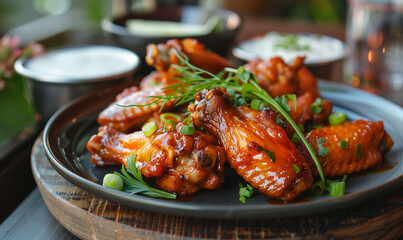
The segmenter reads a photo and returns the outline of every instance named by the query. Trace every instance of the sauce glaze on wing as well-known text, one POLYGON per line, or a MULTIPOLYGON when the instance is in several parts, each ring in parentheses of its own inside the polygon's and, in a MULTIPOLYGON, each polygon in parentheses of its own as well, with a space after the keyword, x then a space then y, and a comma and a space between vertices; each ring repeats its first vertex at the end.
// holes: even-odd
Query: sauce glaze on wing
MULTIPOLYGON (((161 96, 166 95, 167 90, 161 90, 161 85, 156 86, 147 88, 142 90, 134 87, 127 89, 119 96, 118 96, 116 101, 110 105, 100 113, 97 120, 99 124, 111 127, 123 132, 127 132, 141 125, 156 112, 160 110, 162 103, 156 103, 146 106, 141 106, 123 107, 118 105, 144 105, 149 104, 157 98, 151 98, 148 96, 161 96)), ((169 101, 164 107, 164 111, 168 111, 173 108, 174 104, 173 101, 169 101)))
POLYGON ((237 108, 232 105, 229 94, 223 88, 220 88, 209 91, 203 91, 195 95, 196 104, 190 106, 189 110, 192 114, 192 120, 194 125, 198 127, 202 127, 220 140, 220 144, 224 149, 229 163, 236 172, 254 187, 264 194, 286 201, 294 198, 299 194, 307 189, 312 185, 313 179, 310 169, 304 158, 296 147, 288 138, 285 130, 276 124, 274 112, 268 109, 263 110, 262 112, 253 110, 249 107, 243 106, 237 108), (267 153, 267 151, 274 153, 274 161, 267 153), (299 167, 300 171, 298 172, 294 169, 294 165, 299 167))
POLYGON ((142 175, 146 177, 155 177, 159 188, 181 195, 191 194, 201 189, 215 189, 221 186, 224 179, 224 172, 225 154, 222 148, 218 146, 214 138, 197 131, 191 136, 181 134, 180 130, 183 124, 178 124, 176 130, 172 131, 164 132, 160 130, 147 137, 140 131, 129 134, 121 133, 114 129, 104 126, 99 128, 98 134, 93 136, 87 144, 87 148, 92 154, 91 162, 99 166, 112 165, 127 165, 126 159, 132 152, 137 156, 136 167, 140 170, 142 175))
MULTIPOLYGON (((346 122, 340 125, 331 126, 327 126, 310 131, 306 136, 307 141, 313 146, 317 153, 319 148, 317 141, 322 138, 326 140, 322 144, 323 147, 329 150, 329 154, 325 156, 317 155, 325 176, 340 176, 365 170, 372 167, 380 166, 382 163, 383 155, 390 151, 393 141, 389 135, 384 129, 383 121, 374 121, 357 120, 346 122), (348 143, 348 149, 342 149, 339 144, 343 140, 348 143)), ((299 148, 308 161, 314 175, 317 176, 318 172, 305 146, 300 143, 299 148)))

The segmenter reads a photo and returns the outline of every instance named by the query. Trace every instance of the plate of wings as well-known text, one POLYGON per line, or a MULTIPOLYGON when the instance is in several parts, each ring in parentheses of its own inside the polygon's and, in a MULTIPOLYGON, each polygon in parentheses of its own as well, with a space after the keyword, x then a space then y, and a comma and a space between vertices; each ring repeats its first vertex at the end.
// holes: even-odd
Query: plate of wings
POLYGON ((310 190, 313 184, 319 180, 319 171, 306 146, 300 141, 291 140, 296 131, 287 124, 279 124, 279 112, 268 107, 256 109, 245 103, 234 103, 234 96, 241 95, 222 87, 209 88, 187 96, 194 100, 179 104, 173 100, 155 101, 164 96, 172 95, 179 80, 186 74, 172 68, 181 64, 174 52, 182 52, 191 64, 212 74, 219 74, 225 68, 234 67, 231 62, 207 50, 194 39, 174 39, 162 44, 152 44, 147 47, 146 62, 156 70, 140 80, 139 84, 129 83, 97 91, 74 101, 60 109, 47 123, 43 136, 45 151, 51 163, 60 174, 75 185, 111 201, 137 208, 160 213, 194 217, 230 219, 243 218, 273 218, 313 214, 347 207, 377 196, 403 183, 402 151, 403 121, 403 111, 401 107, 382 98, 348 86, 326 81, 318 81, 303 64, 304 58, 299 57, 289 64, 278 57, 266 60, 254 59, 242 67, 254 74, 258 85, 273 97, 294 94, 296 99, 285 101, 290 107, 289 114, 293 121, 300 126, 304 137, 317 154, 322 147, 328 150, 327 154, 317 155, 324 177, 334 179, 348 174, 344 195, 336 197, 312 195, 310 190), (102 187, 102 180, 105 174, 120 170, 133 152, 137 157, 136 168, 150 185, 178 196, 175 200, 149 197, 102 187), (252 185, 255 194, 244 202, 239 201, 239 183, 252 185), (344 123, 329 125, 329 115, 333 112, 344 112, 348 118, 344 123), (156 131, 146 136, 142 129, 144 125, 153 121, 157 127, 156 131), (163 114, 170 116, 176 127, 165 129, 163 114), (194 132, 184 134, 180 129, 188 125, 193 127, 194 132), (319 97, 321 111, 314 111, 312 107, 319 97), (350 146, 344 149, 340 145, 342 139, 350 146))

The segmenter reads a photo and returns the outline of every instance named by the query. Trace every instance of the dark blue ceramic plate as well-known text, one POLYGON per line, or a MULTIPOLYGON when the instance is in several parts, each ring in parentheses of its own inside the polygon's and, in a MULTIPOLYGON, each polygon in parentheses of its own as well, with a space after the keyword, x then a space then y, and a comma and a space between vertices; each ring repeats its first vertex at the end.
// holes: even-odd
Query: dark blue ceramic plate
POLYGON ((152 198, 139 195, 131 195, 124 192, 104 188, 101 183, 104 175, 119 169, 121 167, 111 167, 101 168, 93 166, 90 162, 90 155, 86 148, 86 144, 89 138, 97 132, 98 125, 96 121, 98 113, 114 100, 115 96, 122 90, 123 86, 105 89, 83 97, 67 105, 61 109, 49 120, 44 131, 43 140, 47 156, 54 167, 61 175, 74 184, 86 190, 111 201, 133 207, 156 212, 184 216, 225 219, 248 218, 274 218, 307 215, 343 208, 368 200, 372 197, 378 196, 395 187, 403 182, 403 166, 402 162, 403 150, 403 109, 399 106, 381 98, 347 86, 322 81, 319 86, 323 97, 331 100, 335 106, 335 111, 341 110, 347 113, 350 119, 360 118, 384 121, 386 130, 390 133, 395 143, 391 152, 386 155, 383 169, 372 170, 350 175, 346 185, 346 194, 340 197, 333 198, 328 196, 316 197, 307 192, 301 195, 293 202, 286 204, 282 204, 271 199, 265 195, 257 193, 244 204, 240 203, 238 199, 238 183, 243 180, 227 166, 226 179, 223 185, 219 190, 209 191, 200 191, 190 198, 175 200, 168 200, 152 198))

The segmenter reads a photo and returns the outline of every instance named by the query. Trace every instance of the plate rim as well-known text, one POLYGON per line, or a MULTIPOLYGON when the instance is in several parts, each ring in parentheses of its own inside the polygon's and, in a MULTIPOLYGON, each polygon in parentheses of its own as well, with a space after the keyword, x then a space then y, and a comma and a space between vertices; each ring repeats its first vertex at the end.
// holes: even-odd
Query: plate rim
MULTIPOLYGON (((245 205, 241 207, 235 205, 224 208, 220 205, 216 205, 186 204, 182 202, 153 198, 139 195, 131 195, 127 193, 111 189, 106 188, 99 184, 92 182, 73 172, 67 168, 60 162, 50 148, 49 133, 58 117, 70 108, 73 107, 85 99, 90 98, 100 93, 93 92, 70 102, 57 111, 50 119, 45 126, 42 139, 46 155, 50 162, 57 172, 70 182, 75 185, 108 200, 128 206, 158 213, 189 217, 196 217, 216 219, 252 219, 267 218, 296 217, 306 215, 310 215, 345 208, 373 198, 378 194, 382 194, 393 189, 403 183, 403 173, 393 178, 393 175, 388 177, 388 181, 358 192, 351 193, 335 198, 329 198, 319 201, 315 201, 304 203, 291 203, 274 207, 270 204, 271 208, 253 205, 245 205), (305 207, 309 209, 309 212, 303 211, 305 207)), ((370 94, 355 88, 337 83, 320 81, 319 86, 327 86, 346 91, 374 97, 378 100, 385 101, 395 107, 399 106, 387 100, 375 95, 370 94)), ((401 106, 399 110, 403 113, 401 106)))

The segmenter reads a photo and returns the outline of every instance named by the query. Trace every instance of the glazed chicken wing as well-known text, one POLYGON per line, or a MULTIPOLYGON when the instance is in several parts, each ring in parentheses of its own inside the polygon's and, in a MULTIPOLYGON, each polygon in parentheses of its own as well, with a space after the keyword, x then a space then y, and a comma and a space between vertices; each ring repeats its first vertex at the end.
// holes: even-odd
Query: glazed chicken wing
POLYGON ((253 186, 266 195, 286 201, 294 198, 300 193, 309 188, 313 182, 313 178, 309 167, 304 158, 296 147, 288 138, 284 129, 276 124, 274 112, 268 109, 263 110, 262 112, 253 110, 249 107, 243 106, 237 108, 232 105, 229 94, 224 89, 220 88, 209 91, 203 91, 195 95, 196 103, 188 108, 192 113, 192 121, 196 126, 204 128, 220 140, 221 145, 224 149, 229 163, 236 171, 242 177, 253 186))
MULTIPOLYGON (((160 110, 162 103, 151 103, 157 98, 151 98, 148 96, 162 96, 167 94, 168 90, 161 90, 161 85, 150 87, 142 89, 135 87, 129 88, 125 90, 119 95, 117 97, 115 102, 111 104, 99 114, 97 121, 101 125, 105 125, 116 129, 123 132, 126 132, 140 126, 156 112, 160 110), (129 105, 145 105, 147 104, 151 104, 147 106, 141 106, 123 107, 118 105, 128 106, 129 105)), ((163 111, 168 111, 174 107, 174 101, 169 101, 164 107, 163 111)))
POLYGON ((180 134, 180 128, 184 125, 178 124, 176 130, 172 131, 164 132, 160 130, 147 137, 141 131, 128 134, 121 133, 114 129, 104 126, 99 128, 98 134, 93 136, 87 144, 87 148, 92 154, 91 162, 99 166, 112 165, 119 165, 123 164, 127 166, 126 160, 132 152, 137 156, 136 166, 141 172, 144 177, 156 177, 156 183, 161 189, 181 195, 191 194, 201 189, 215 189, 221 186, 224 179, 224 172, 225 154, 222 148, 216 144, 212 136, 208 136, 197 131, 191 136, 180 134))
MULTIPOLYGON (((161 108, 162 103, 156 103, 142 107, 122 107, 117 105, 146 105, 157 99, 148 96, 163 96, 171 93, 174 89, 168 89, 162 90, 162 88, 179 83, 174 77, 179 77, 180 74, 172 72, 170 68, 171 64, 178 64, 177 58, 170 50, 174 48, 185 53, 189 57, 189 61, 196 66, 197 66, 213 73, 218 73, 226 67, 233 66, 230 62, 214 53, 208 52, 203 45, 194 39, 182 39, 184 40, 173 39, 164 44, 150 44, 147 48, 146 62, 157 69, 157 72, 153 72, 143 79, 140 85, 142 88, 133 87, 125 90, 117 97, 116 101, 98 115, 98 124, 109 126, 123 132, 127 132, 140 126, 156 112, 161 108)), ((169 101, 164 107, 163 111, 170 111, 174 106, 173 101, 169 101)))
POLYGON ((177 39, 173 39, 168 41, 164 44, 151 44, 147 46, 147 50, 146 61, 148 65, 153 66, 160 72, 168 72, 172 64, 178 64, 177 57, 169 50, 174 49, 182 52, 186 54, 191 64, 215 74, 219 73, 221 71, 226 67, 232 67, 232 64, 227 60, 214 53, 210 52, 205 49, 204 45, 200 44, 196 39, 187 38, 182 40, 177 39))
MULTIPOLYGON (((328 126, 311 131, 306 135, 306 139, 314 148, 317 153, 320 146, 329 150, 328 154, 324 156, 318 155, 318 158, 325 176, 340 176, 364 170, 381 165, 384 154, 390 151, 393 145, 393 141, 389 135, 384 129, 383 121, 372 121, 358 120, 346 122, 340 125, 328 126), (348 146, 345 150, 339 145, 342 140, 346 141, 348 146), (319 144, 320 139, 324 139, 323 143, 319 144)), ((304 145, 300 144, 299 147, 311 167, 313 174, 317 176, 318 172, 304 145)))
POLYGON ((272 97, 280 96, 284 94, 295 94, 300 95, 310 91, 314 99, 319 97, 319 92, 316 78, 304 67, 303 63, 304 57, 297 57, 291 65, 286 64, 282 58, 278 57, 275 57, 267 60, 263 60, 258 58, 250 61, 245 67, 245 69, 252 71, 255 75, 260 86, 266 90, 272 97))

